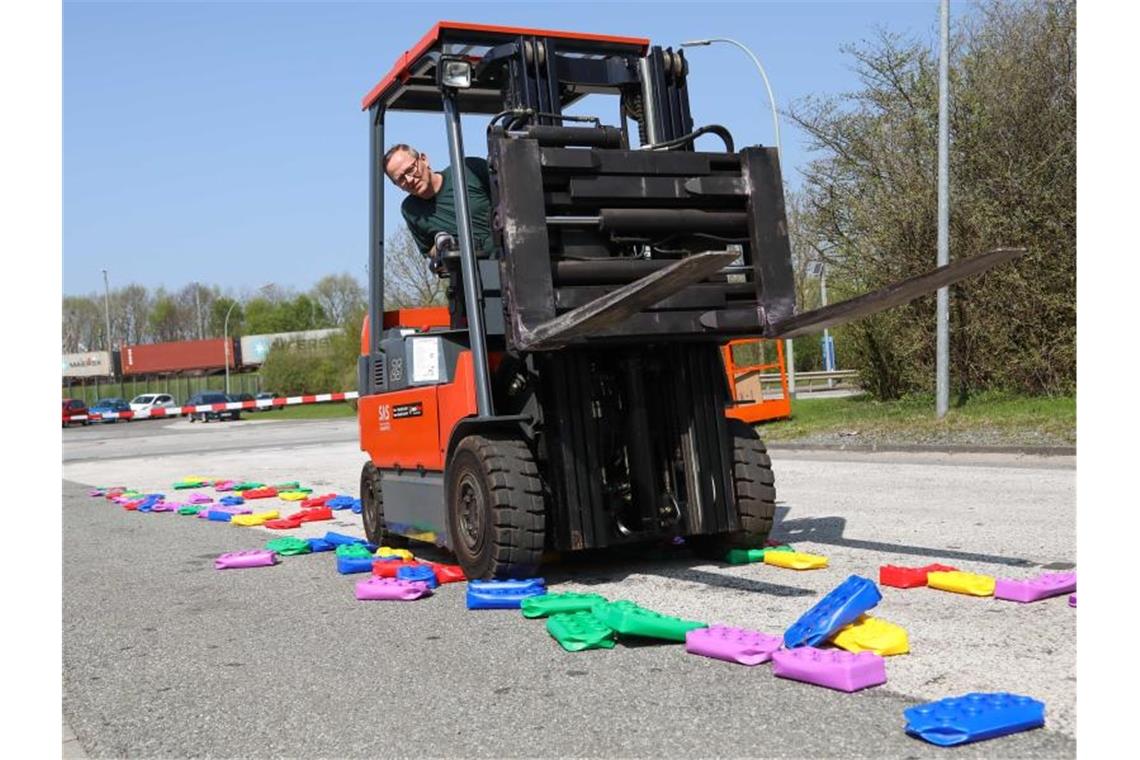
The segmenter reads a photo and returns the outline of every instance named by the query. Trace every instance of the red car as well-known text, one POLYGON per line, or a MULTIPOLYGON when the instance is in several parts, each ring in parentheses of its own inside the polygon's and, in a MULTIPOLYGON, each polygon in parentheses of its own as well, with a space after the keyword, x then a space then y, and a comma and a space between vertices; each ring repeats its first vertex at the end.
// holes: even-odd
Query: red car
POLYGON ((74 420, 80 422, 84 425, 90 425, 90 420, 86 418, 88 415, 88 409, 84 401, 77 399, 62 399, 62 426, 66 427, 73 422, 74 417, 82 417, 85 419, 79 420, 74 420))

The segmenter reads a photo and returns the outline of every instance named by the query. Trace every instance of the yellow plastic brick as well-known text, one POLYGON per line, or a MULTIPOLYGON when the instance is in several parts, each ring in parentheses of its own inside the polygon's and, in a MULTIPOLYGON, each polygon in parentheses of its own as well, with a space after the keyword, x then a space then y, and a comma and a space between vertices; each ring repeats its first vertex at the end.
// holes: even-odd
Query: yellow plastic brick
POLYGON ((977 596, 992 596, 995 589, 996 581, 994 577, 960 571, 951 572, 929 572, 927 578, 928 586, 942 590, 977 596))
POLYGON ((235 525, 246 527, 260 526, 269 520, 278 518, 280 513, 276 510, 272 510, 253 514, 235 515, 232 517, 230 522, 235 525))
POLYGON ((824 568, 829 563, 826 557, 797 552, 779 551, 780 552, 766 551, 764 554, 763 563, 789 569, 802 570, 824 568))
POLYGON ((307 493, 296 491, 288 491, 284 492, 279 492, 278 497, 283 500, 290 501, 295 501, 304 500, 308 495, 307 493))
POLYGON ((410 551, 406 549, 382 546, 379 547, 374 556, 383 557, 390 557, 394 556, 406 560, 411 560, 415 558, 410 551))
POLYGON ((841 648, 854 653, 869 651, 882 656, 902 654, 909 652, 908 634, 902 627, 884 620, 861 614, 859 619, 841 629, 832 639, 832 643, 841 648))

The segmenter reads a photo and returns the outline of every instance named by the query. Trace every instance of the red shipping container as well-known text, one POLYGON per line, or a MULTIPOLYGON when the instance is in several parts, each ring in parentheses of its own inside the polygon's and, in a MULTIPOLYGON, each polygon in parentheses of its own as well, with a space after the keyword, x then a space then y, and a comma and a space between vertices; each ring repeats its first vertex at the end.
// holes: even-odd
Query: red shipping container
MULTIPOLYGON (((225 338, 125 346, 120 350, 122 375, 132 375, 197 370, 225 369, 227 357, 225 338)), ((237 339, 229 338, 228 362, 231 369, 238 367, 237 339)))

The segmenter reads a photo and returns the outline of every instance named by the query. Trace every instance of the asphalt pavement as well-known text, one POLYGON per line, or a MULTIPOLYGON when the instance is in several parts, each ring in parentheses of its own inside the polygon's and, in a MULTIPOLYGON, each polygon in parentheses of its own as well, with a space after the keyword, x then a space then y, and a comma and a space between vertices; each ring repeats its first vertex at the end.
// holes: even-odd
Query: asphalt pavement
MULTIPOLYGON (((568 756, 943 757, 946 751, 904 735, 902 710, 921 702, 974 691, 1014 691, 1046 702, 1047 728, 955 749, 955 757, 1071 757, 1075 755, 1075 614, 1063 597, 1026 605, 923 589, 886 589, 874 614, 908 629, 912 653, 887 659, 887 684, 850 695, 773 677, 768 664, 749 668, 686 654, 681 644, 620 644, 612 650, 565 653, 547 634, 543 623, 509 611, 467 611, 462 583, 441 587, 432 597, 412 603, 357 602, 352 589, 361 576, 339 576, 331 553, 287 558, 272 568, 218 572, 212 562, 219 553, 260 546, 279 533, 177 516, 129 512, 86 493, 90 486, 124 485, 175 496, 170 483, 187 475, 301 481, 317 490, 355 494, 361 463, 354 420, 272 422, 251 416, 241 422, 203 425, 165 419, 70 429, 64 432, 64 720, 88 757, 346 757, 399 756, 500 757, 568 756)), ((678 616, 780 633, 825 593, 854 573, 876 580, 880 564, 949 564, 975 572, 1014 577, 1075 566, 1075 474, 1071 457, 776 451, 773 455, 780 504, 773 536, 831 560, 828 569, 799 572, 762 565, 729 566, 696 559, 684 551, 563 561, 543 569, 552 591, 592 591, 678 616)), ((342 510, 333 522, 303 525, 301 536, 332 530, 363 535, 359 517, 342 510)))

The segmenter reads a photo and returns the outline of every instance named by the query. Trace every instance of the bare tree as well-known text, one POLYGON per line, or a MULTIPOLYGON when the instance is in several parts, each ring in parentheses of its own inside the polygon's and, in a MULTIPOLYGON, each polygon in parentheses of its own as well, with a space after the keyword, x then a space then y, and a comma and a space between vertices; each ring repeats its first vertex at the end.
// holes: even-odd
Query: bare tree
POLYGON ((419 306, 440 305, 446 303, 447 281, 430 271, 427 260, 420 252, 406 227, 401 226, 385 245, 385 309, 419 306))
POLYGON ((343 273, 338 275, 327 275, 317 282, 310 294, 331 324, 337 326, 345 325, 352 315, 358 312, 366 306, 366 294, 362 284, 350 274, 343 273))

